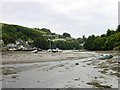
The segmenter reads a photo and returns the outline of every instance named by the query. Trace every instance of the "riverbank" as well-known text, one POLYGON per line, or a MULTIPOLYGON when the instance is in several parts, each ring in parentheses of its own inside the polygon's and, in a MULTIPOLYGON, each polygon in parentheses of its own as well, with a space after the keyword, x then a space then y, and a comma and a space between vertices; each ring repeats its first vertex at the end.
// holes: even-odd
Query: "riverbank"
POLYGON ((95 53, 93 52, 91 53, 91 52, 87 52, 87 54, 83 52, 74 51, 70 50, 65 50, 65 51, 54 53, 46 51, 39 52, 37 53, 33 53, 29 51, 13 51, 3 52, 2 55, 2 64, 15 64, 24 63, 28 63, 43 62, 47 62, 56 61, 69 60, 73 60, 85 58, 93 56, 93 55, 92 53, 95 53))
POLYGON ((4 62, 3 69, 3 73, 2 84, 3 88, 50 88, 118 88, 118 78, 119 72, 117 68, 119 68, 118 62, 118 58, 119 58, 117 53, 109 53, 115 56, 111 59, 101 60, 97 57, 106 52, 101 52, 97 53, 92 51, 90 52, 66 51, 61 52, 57 53, 53 53, 45 51, 41 51, 43 52, 34 53, 28 52, 7 52, 2 55, 3 57, 4 62), (19 61, 17 62, 16 63, 16 58, 19 61), (11 62, 12 60, 12 64, 11 62))

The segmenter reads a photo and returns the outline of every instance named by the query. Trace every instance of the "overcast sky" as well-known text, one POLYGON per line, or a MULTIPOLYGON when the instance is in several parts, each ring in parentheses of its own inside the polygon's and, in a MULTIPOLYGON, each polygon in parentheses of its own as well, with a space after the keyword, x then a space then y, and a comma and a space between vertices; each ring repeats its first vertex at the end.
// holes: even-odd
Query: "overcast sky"
POLYGON ((69 33, 74 37, 79 38, 77 37, 82 37, 82 35, 86 35, 87 36, 92 34, 99 35, 105 33, 109 27, 111 29, 116 29, 116 28, 118 24, 118 1, 120 0, 27 0, 29 1, 21 0, 2 0, 0 6, 1 4, 1 10, 2 16, 0 16, 1 22, 12 24, 16 24, 25 26, 33 28, 37 27, 38 28, 47 28, 56 33, 61 34, 64 32, 68 32, 69 33))

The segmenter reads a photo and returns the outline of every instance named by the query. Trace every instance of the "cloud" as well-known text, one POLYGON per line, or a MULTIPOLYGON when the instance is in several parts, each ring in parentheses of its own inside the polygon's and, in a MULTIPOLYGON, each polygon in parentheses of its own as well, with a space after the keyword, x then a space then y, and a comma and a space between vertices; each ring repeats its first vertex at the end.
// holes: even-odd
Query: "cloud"
POLYGON ((62 34, 64 32, 68 32, 74 37, 82 37, 80 36, 85 35, 87 36, 91 34, 95 34, 99 35, 100 34, 105 33, 108 28, 116 28, 118 23, 118 0, 94 0, 31 0, 28 2, 20 0, 17 2, 13 0, 11 2, 7 0, 6 0, 2 2, 2 17, 1 21, 4 22, 9 23, 18 24, 30 27, 38 27, 40 28, 45 27, 51 29, 51 31, 62 34))

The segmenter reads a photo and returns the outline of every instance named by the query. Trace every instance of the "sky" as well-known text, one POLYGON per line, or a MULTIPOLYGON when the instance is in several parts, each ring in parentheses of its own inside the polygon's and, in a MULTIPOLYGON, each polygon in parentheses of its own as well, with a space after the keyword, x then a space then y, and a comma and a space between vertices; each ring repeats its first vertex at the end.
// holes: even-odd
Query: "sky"
POLYGON ((53 32, 57 33, 58 34, 62 34, 65 32, 67 32, 71 34, 71 36, 76 38, 81 37, 84 35, 87 36, 94 34, 96 35, 100 35, 106 33, 107 29, 116 29, 118 25, 118 1, 120 0, 1 0, 0 3, 0 22, 4 23, 21 25, 32 28, 45 28, 49 29, 53 32))

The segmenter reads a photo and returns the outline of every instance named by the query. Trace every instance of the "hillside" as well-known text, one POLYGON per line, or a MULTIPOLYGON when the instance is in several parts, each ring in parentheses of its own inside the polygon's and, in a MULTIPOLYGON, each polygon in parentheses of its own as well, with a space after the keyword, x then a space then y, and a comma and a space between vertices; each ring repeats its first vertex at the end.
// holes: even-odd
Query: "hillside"
MULTIPOLYGON (((78 49, 95 50, 120 50, 120 24, 116 30, 112 30, 108 29, 106 33, 99 36, 91 35, 87 38, 84 36, 81 38, 77 38, 77 39, 70 37, 72 36, 68 33, 63 33, 63 35, 58 34, 54 33, 52 33, 50 29, 42 28, 43 29, 35 28, 30 28, 18 25, 5 24, 1 23, 0 24, 0 34, 2 31, 2 35, 1 33, 0 39, 1 37, 4 43, 3 45, 4 47, 9 44, 12 43, 16 44, 16 42, 20 42, 22 46, 28 48, 28 46, 31 47, 41 48, 42 49, 57 48, 65 50, 74 49, 78 49)), ((18 45, 17 46, 18 48, 18 45)))
POLYGON ((21 38, 21 39, 26 41, 31 40, 35 38, 40 37, 44 34, 48 33, 47 32, 40 30, 30 28, 17 25, 3 24, 2 27, 2 37, 5 44, 12 43, 16 41, 17 39, 21 38))
POLYGON ((24 46, 25 47, 29 45, 25 45, 25 43, 29 44, 30 47, 35 47, 43 49, 53 48, 68 49, 79 49, 81 48, 80 43, 83 43, 78 40, 70 37, 72 36, 68 33, 63 33, 63 35, 58 34, 54 33, 52 33, 49 29, 43 28, 42 29, 36 28, 30 28, 18 25, 4 24, 2 23, 0 24, 2 27, 0 31, 2 31, 2 39, 4 43, 4 47, 5 46, 11 43, 17 44, 15 43, 17 42, 23 42, 20 44, 24 46))

